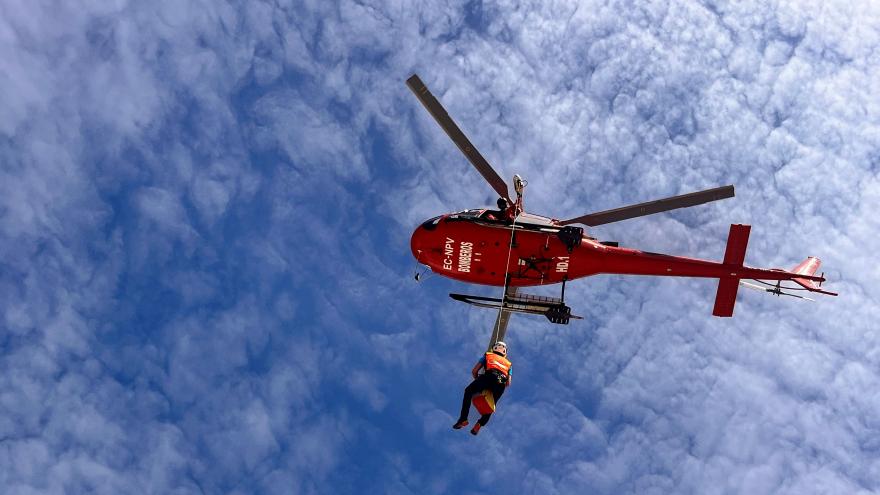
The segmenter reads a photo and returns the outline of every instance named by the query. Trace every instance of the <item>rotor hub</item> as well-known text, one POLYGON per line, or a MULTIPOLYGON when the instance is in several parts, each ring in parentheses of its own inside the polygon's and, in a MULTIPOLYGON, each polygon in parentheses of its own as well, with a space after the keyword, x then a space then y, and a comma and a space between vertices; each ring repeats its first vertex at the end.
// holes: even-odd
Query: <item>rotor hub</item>
POLYGON ((515 191, 517 195, 521 197, 523 193, 525 187, 529 183, 519 175, 515 174, 513 177, 513 182, 515 191))

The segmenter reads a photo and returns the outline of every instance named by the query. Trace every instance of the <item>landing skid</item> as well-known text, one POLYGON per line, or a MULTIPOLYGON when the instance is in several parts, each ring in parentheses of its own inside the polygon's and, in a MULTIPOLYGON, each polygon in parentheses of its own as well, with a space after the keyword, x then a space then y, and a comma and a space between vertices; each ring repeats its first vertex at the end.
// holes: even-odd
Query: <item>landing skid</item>
POLYGON ((517 294, 509 295, 502 300, 497 298, 451 293, 450 298, 478 307, 493 309, 502 309, 506 312, 543 315, 550 321, 557 324, 568 324, 570 319, 584 319, 580 316, 571 314, 571 309, 562 300, 557 298, 524 294, 517 294))

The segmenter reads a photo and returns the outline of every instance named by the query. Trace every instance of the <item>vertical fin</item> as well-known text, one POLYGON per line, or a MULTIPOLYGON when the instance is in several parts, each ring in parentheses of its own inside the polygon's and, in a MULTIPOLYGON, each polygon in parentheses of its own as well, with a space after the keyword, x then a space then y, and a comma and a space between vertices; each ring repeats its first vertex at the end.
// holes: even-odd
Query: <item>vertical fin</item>
MULTIPOLYGON (((810 277, 815 276, 815 274, 822 262, 817 258, 811 256, 792 269, 792 273, 810 277)), ((835 296, 838 294, 833 292, 822 290, 818 284, 813 280, 809 280, 804 278, 796 277, 791 280, 809 291, 829 295, 835 296)))

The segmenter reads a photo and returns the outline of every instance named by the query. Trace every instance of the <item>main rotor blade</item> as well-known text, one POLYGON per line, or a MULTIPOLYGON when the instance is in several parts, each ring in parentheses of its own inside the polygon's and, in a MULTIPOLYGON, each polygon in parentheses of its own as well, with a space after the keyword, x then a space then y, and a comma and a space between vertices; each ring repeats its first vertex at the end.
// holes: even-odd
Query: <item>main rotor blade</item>
MULTIPOLYGON (((503 341, 505 337, 511 313, 502 309, 496 319, 495 324, 493 327, 493 332, 488 346, 488 350, 491 350, 494 344, 499 341, 503 341)), ((506 289, 505 298, 514 296, 518 291, 518 287, 509 287, 506 289)))
POLYGON ((405 83, 437 122, 473 165, 500 196, 512 203, 509 197, 507 185, 460 129, 444 108, 415 73, 405 83))
POLYGON ((567 225, 575 223, 580 223, 591 227, 662 212, 685 207, 689 207, 713 201, 734 197, 734 185, 728 185, 720 187, 657 200, 589 214, 562 221, 559 225, 567 225))

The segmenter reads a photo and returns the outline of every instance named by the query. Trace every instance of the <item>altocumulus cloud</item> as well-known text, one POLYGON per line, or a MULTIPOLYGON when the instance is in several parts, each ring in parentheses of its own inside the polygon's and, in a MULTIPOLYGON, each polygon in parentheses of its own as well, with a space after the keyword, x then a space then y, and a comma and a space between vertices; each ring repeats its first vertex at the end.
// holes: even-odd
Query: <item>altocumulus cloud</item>
POLYGON ((871 493, 880 485, 877 307, 880 183, 880 102, 872 92, 880 77, 880 9, 869 2, 433 2, 429 5, 344 1, 276 3, 167 2, 67 5, 6 3, 0 24, 0 295, 0 483, 10 493, 469 493, 496 487, 518 493, 871 493), (410 282, 409 231, 434 214, 493 202, 490 191, 402 84, 417 71, 503 176, 520 173, 531 180, 526 207, 561 217, 727 183, 737 184, 735 200, 599 228, 592 234, 650 250, 720 259, 728 223, 752 223, 750 265, 790 267, 807 255, 818 255, 841 298, 810 304, 741 293, 733 320, 712 319, 709 281, 596 277, 571 286, 568 298, 588 319, 560 330, 536 319, 514 317, 509 338, 519 376, 491 426, 476 439, 448 431, 467 372, 484 344, 493 316, 455 306, 444 295, 455 285, 437 277, 418 287, 410 282))

